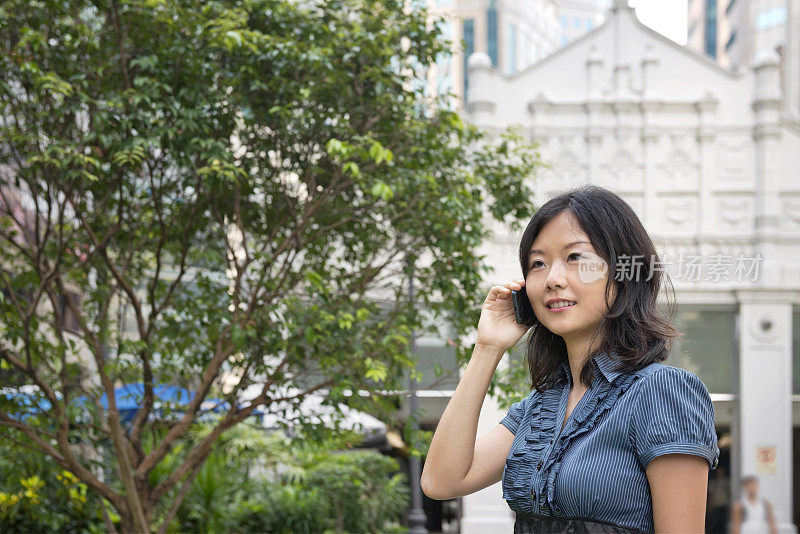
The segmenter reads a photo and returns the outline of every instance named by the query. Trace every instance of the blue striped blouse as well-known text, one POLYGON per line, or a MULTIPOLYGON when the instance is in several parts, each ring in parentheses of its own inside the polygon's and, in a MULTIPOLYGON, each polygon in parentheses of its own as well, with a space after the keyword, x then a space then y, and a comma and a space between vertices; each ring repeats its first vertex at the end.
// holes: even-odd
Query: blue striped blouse
POLYGON ((595 375, 593 383, 580 400, 561 431, 560 424, 564 419, 572 378, 568 362, 564 362, 556 373, 557 385, 540 393, 534 390, 526 398, 514 403, 501 421, 515 436, 505 466, 502 479, 503 497, 515 512, 598 519, 654 533, 651 494, 645 471, 650 461, 662 454, 683 453, 697 455, 707 459, 711 469, 716 469, 719 455, 712 402, 707 388, 695 374, 683 369, 655 362, 637 371, 612 371, 617 361, 602 353, 593 359, 595 375))

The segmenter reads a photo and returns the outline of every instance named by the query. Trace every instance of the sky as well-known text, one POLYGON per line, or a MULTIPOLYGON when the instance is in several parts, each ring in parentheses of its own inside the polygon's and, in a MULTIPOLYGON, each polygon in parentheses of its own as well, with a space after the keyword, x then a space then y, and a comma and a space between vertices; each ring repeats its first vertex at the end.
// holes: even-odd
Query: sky
POLYGON ((644 24, 681 45, 685 45, 687 40, 687 0, 629 0, 629 5, 634 8, 638 19, 644 24))

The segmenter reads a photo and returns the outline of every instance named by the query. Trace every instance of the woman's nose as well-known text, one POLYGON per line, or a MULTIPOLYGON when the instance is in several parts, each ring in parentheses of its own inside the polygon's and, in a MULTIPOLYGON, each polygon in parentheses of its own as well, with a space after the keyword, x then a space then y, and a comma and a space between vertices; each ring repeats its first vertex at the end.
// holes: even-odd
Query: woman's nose
POLYGON ((565 270, 563 266, 557 263, 550 270, 546 279, 546 287, 551 288, 557 285, 563 288, 566 284, 565 270))

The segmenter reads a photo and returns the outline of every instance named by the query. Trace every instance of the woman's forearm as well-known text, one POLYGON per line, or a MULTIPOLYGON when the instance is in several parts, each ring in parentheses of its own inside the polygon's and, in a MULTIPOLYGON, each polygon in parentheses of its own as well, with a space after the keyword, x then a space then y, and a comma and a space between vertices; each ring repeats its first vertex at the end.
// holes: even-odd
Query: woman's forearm
POLYGON ((421 479, 421 486, 427 495, 433 497, 446 492, 448 488, 456 487, 466 476, 472 464, 476 440, 478 423, 480 411, 492 378, 505 351, 496 347, 477 344, 470 360, 437 426, 427 454, 421 479))

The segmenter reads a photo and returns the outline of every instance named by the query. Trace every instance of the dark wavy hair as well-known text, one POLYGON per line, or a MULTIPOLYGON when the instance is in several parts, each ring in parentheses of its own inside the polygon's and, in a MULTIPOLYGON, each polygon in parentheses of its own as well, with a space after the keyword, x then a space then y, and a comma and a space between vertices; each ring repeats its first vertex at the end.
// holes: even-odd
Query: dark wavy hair
MULTIPOLYGON (((616 371, 635 371, 653 362, 666 360, 672 347, 672 339, 683 336, 670 322, 675 310, 674 298, 668 302, 668 318, 658 309, 657 300, 662 284, 662 274, 672 285, 668 275, 655 267, 662 264, 650 237, 634 211, 620 196, 600 186, 586 185, 565 192, 549 200, 538 209, 529 222, 520 240, 519 257, 524 280, 528 278, 530 250, 536 237, 546 224, 566 210, 573 214, 599 255, 608 263, 608 276, 605 291, 606 310, 594 330, 588 355, 579 376, 581 382, 589 386, 594 381, 594 370, 591 364, 593 357, 605 351, 616 363, 616 371), (616 277, 619 256, 641 258, 641 266, 637 276, 616 277), (609 306, 612 284, 616 285, 616 298, 609 306), (592 350, 595 340, 599 344, 592 350)), ((550 331, 535 317, 526 345, 526 356, 532 387, 540 391, 554 386, 556 369, 567 359, 566 343, 562 337, 550 331)))

